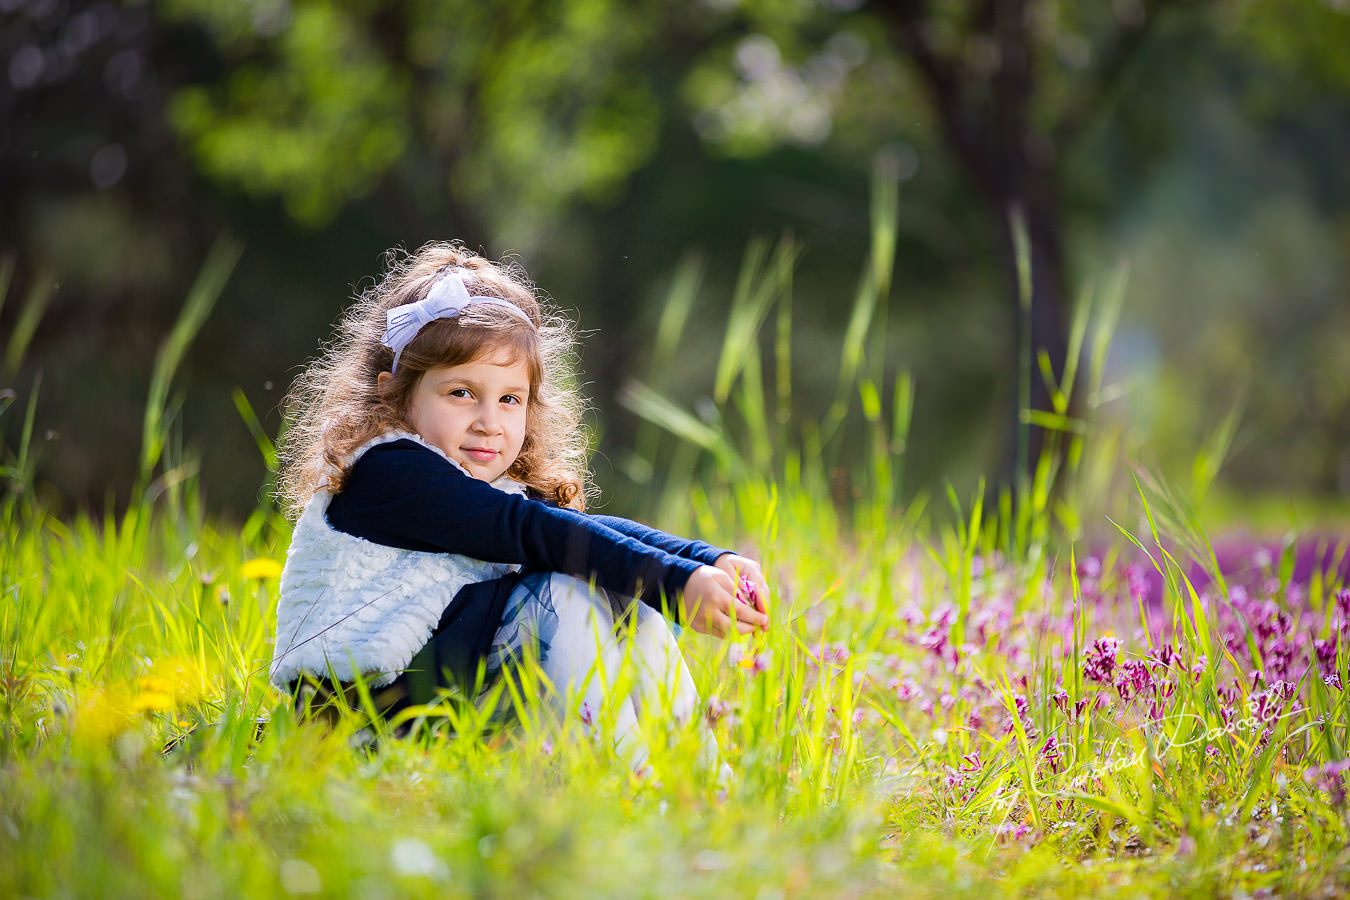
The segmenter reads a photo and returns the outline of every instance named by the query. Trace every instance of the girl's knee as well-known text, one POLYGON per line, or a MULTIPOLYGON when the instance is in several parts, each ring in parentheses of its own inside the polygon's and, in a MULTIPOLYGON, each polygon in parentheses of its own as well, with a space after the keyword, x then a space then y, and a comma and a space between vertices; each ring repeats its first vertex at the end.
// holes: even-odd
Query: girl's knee
POLYGON ((587 581, 575 576, 553 572, 550 582, 550 591, 554 606, 561 618, 577 621, 586 621, 596 623, 606 632, 612 631, 619 614, 608 593, 587 581))

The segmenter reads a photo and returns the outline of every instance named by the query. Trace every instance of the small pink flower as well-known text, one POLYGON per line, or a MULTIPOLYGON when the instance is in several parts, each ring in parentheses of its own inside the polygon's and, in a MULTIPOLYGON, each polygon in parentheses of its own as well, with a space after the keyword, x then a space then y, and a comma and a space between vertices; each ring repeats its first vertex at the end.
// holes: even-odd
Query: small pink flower
POLYGON ((1343 774, 1350 769, 1350 758, 1307 769, 1304 774, 1305 781, 1327 791, 1336 806, 1341 806, 1345 804, 1347 796, 1343 774))
POLYGON ((1052 735, 1046 741, 1042 747, 1040 753, 1041 757, 1049 767, 1052 773, 1058 773, 1062 753, 1059 748, 1057 738, 1052 735))
POLYGON ((1095 640, 1087 652, 1083 662, 1083 675, 1091 681, 1106 684, 1112 683, 1120 641, 1112 635, 1106 635, 1095 640))
POLYGON ((738 579, 736 598, 759 611, 763 611, 757 586, 746 574, 740 573, 738 579))
POLYGON ((1333 635, 1329 640, 1314 639, 1314 646, 1319 665, 1326 671, 1334 671, 1338 647, 1337 637, 1333 635))
POLYGON ((820 656, 820 661, 822 664, 829 663, 839 666, 844 665, 848 660, 850 656, 850 652, 847 646, 841 642, 836 642, 827 647, 822 646, 820 656))
POLYGON ((749 655, 742 656, 737 665, 751 676, 757 675, 770 670, 770 655, 766 652, 760 652, 749 655))
POLYGON ((1030 834, 1033 829, 1024 823, 1006 823, 995 827, 994 831, 998 836, 1008 838, 1014 841, 1018 841, 1030 834))
POLYGON ((919 686, 913 678, 908 678, 903 681, 896 680, 889 683, 888 687, 894 690, 897 699, 903 702, 912 699, 919 691, 919 686))

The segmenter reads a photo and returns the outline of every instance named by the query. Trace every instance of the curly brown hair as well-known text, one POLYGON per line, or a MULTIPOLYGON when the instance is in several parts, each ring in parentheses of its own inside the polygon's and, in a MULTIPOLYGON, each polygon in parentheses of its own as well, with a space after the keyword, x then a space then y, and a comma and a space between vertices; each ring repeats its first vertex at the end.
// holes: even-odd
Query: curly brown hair
POLYGON ((505 350, 513 360, 525 358, 530 375, 526 430, 522 451, 506 473, 546 499, 577 510, 583 509, 590 489, 586 435, 582 423, 585 403, 575 384, 575 338, 572 323, 547 306, 522 268, 512 261, 492 262, 457 243, 433 242, 411 254, 395 249, 387 252, 385 275, 341 315, 334 338, 293 383, 285 402, 288 427, 281 441, 278 493, 288 513, 294 518, 319 488, 339 493, 350 473, 353 453, 367 442, 390 431, 413 430, 406 417, 412 390, 426 370, 469 362, 505 350), (402 351, 396 372, 381 387, 378 376, 391 370, 394 353, 381 343, 388 309, 423 299, 441 274, 454 267, 471 295, 497 297, 521 309, 529 323, 509 310, 490 304, 475 304, 453 319, 440 319, 427 324, 402 351))

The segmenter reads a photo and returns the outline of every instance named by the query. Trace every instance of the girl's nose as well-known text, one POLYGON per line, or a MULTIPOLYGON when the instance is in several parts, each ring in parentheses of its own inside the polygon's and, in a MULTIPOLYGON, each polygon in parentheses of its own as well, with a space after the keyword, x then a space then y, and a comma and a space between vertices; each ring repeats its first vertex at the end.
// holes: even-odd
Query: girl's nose
POLYGON ((475 430, 483 434, 495 434, 499 429, 499 422, 496 408, 491 404, 483 404, 479 409, 473 424, 475 430))

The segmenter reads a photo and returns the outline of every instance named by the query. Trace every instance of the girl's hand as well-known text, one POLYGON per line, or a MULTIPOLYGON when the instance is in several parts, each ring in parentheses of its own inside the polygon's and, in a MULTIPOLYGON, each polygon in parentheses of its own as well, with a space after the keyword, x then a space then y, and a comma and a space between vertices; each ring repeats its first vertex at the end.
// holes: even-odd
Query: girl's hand
POLYGON ((688 579, 680 603, 682 621, 697 631, 717 637, 723 637, 732 631, 733 623, 737 633, 746 634, 758 629, 767 629, 768 616, 736 598, 736 579, 721 568, 702 566, 688 579))
POLYGON ((737 586, 740 587, 742 577, 746 578, 753 587, 753 608, 762 613, 767 613, 768 607, 769 586, 759 563, 755 560, 731 553, 727 553, 716 559, 715 567, 731 575, 737 586))

